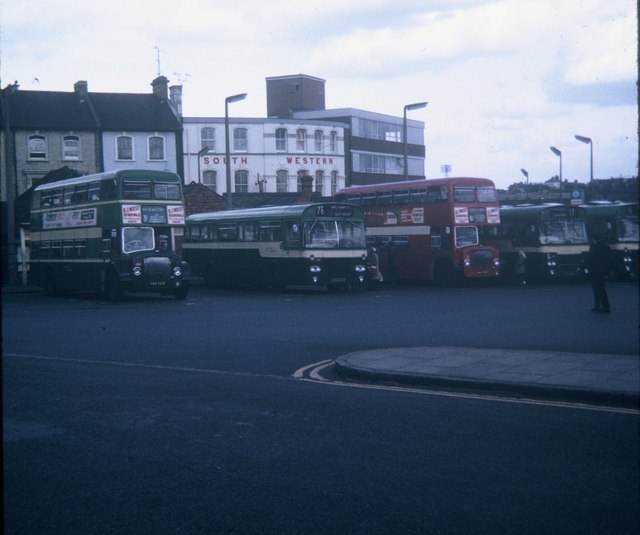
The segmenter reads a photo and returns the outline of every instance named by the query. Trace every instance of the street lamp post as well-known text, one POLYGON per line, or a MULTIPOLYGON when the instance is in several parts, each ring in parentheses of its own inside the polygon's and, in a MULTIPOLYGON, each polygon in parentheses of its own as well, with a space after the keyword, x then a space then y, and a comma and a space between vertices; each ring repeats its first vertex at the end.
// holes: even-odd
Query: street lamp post
POLYGON ((408 180, 408 154, 407 131, 407 110, 413 110, 427 107, 428 102, 417 102, 419 103, 408 104, 404 106, 403 121, 403 133, 404 155, 404 181, 408 180))
POLYGON ((552 152, 559 157, 559 179, 561 183, 562 181, 562 154, 560 150, 559 151, 556 147, 550 146, 552 147, 549 147, 552 152))
POLYGON ((228 108, 228 104, 234 102, 246 99, 247 93, 243 93, 230 96, 225 98, 225 157, 226 177, 227 203, 228 209, 233 209, 232 200, 231 176, 230 159, 229 125, 228 108))
POLYGON ((593 147, 592 140, 591 138, 579 135, 574 135, 575 139, 583 143, 589 144, 590 146, 590 183, 594 182, 593 181, 593 147))
POLYGON ((529 184, 529 174, 526 169, 521 169, 521 173, 526 177, 526 184, 529 184))

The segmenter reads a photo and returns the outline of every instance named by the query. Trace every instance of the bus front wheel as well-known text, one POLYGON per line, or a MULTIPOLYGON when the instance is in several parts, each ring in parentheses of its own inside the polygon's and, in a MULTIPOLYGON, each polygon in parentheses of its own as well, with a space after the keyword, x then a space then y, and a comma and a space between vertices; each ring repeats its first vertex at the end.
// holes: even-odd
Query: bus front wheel
POLYGON ((53 269, 49 268, 46 273, 44 283, 45 290, 47 294, 52 295, 59 295, 60 291, 57 283, 55 273, 53 269))
POLYGON ((284 292, 286 288, 280 272, 277 267, 273 266, 270 270, 268 280, 268 287, 272 290, 276 292, 284 292))
POLYGON ((454 285, 455 279, 455 275, 453 267, 449 262, 445 261, 441 261, 436 265, 435 269, 434 278, 437 285, 443 287, 449 287, 454 285))
POLYGON ((208 288, 212 289, 219 288, 220 284, 217 276, 216 275, 216 271, 214 265, 208 265, 206 269, 205 276, 205 283, 208 288))
POLYGON ((183 282, 181 285, 174 293, 175 298, 179 300, 183 300, 186 299, 189 290, 189 286, 187 282, 183 282))

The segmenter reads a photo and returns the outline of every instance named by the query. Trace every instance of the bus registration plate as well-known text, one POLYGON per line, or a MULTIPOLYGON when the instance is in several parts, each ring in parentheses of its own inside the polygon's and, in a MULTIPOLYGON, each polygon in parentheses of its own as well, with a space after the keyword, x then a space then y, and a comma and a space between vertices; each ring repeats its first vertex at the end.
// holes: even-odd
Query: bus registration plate
POLYGON ((151 281, 150 284, 150 286, 166 286, 166 281, 151 281))
POLYGON ((341 278, 333 277, 335 278, 331 278, 331 283, 344 283, 346 282, 346 278, 341 278))

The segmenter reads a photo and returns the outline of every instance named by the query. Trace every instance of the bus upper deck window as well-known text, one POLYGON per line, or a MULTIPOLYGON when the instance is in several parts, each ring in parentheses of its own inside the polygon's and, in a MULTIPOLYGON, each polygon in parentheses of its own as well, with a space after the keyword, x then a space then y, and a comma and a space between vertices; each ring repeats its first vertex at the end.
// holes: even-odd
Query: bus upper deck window
POLYGON ((115 199, 117 195, 116 186, 115 180, 111 179, 101 181, 101 192, 100 197, 104 200, 110 200, 115 199))
POLYGON ((476 192, 474 186, 470 186, 456 185, 454 188, 454 197, 455 201, 460 202, 474 202, 476 199, 476 192))
POLYGON ((479 186, 477 189, 477 198, 479 202, 493 202, 497 201, 496 189, 492 186, 479 186))
POLYGON ((123 180, 123 198, 126 199, 141 200, 152 199, 151 182, 147 180, 123 180))
POLYGON ((91 182, 88 186, 88 200, 91 201, 96 201, 100 200, 100 182, 91 182))
POLYGON ((447 186, 443 185, 439 186, 429 186, 427 189, 427 202, 432 203, 447 202, 448 198, 447 186))
POLYGON ((365 206, 374 206, 376 203, 376 194, 374 193, 366 193, 362 195, 362 205, 365 206))
POLYGON ((427 189, 417 189, 410 192, 410 203, 419 205, 426 203, 427 193, 427 189))
POLYGON ((154 185, 154 198, 158 199, 175 200, 180 200, 180 188, 177 183, 155 182, 154 185))
POLYGON ((393 192, 393 204, 408 204, 409 202, 409 190, 397 190, 393 192))

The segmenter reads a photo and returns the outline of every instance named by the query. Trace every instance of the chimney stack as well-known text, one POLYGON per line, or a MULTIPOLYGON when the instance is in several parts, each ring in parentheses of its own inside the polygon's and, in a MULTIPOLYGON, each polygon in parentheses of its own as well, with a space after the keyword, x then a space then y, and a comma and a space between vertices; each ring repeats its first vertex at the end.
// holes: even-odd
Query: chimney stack
POLYGON ((153 93, 163 102, 168 100, 168 80, 165 76, 161 75, 154 79, 151 84, 153 89, 153 93))
POLYGON ((169 88, 170 94, 170 102, 179 118, 182 118, 182 85, 174 85, 169 88))
POLYGON ((74 85, 74 92, 78 97, 80 102, 83 103, 88 100, 88 81, 77 81, 74 85))

